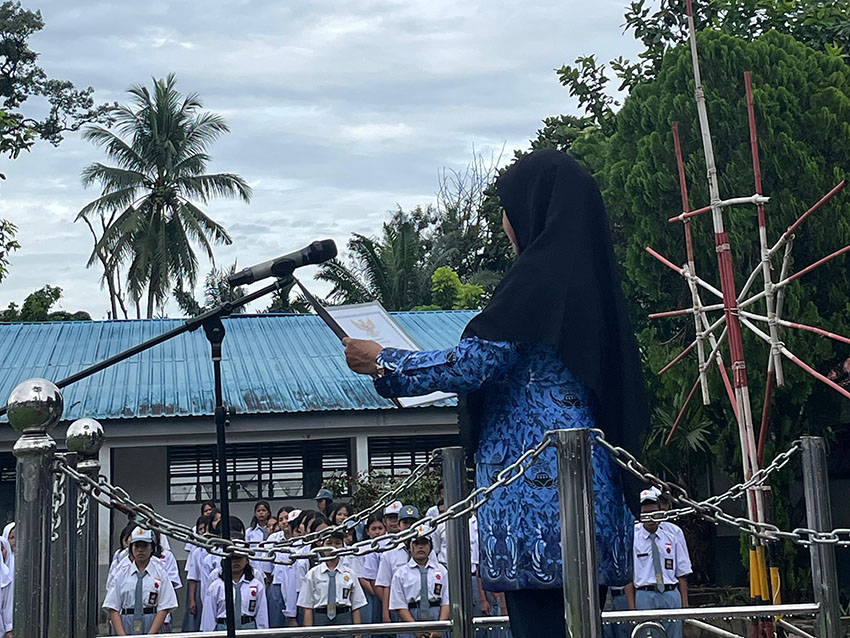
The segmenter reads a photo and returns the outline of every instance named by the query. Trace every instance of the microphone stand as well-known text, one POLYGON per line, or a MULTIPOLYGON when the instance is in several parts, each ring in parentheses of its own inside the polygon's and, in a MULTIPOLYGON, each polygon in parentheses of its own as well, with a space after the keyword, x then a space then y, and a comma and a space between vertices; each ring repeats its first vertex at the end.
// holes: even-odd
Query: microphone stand
MULTIPOLYGON (((225 335, 224 325, 221 319, 232 314, 233 310, 275 291, 284 289, 293 284, 293 277, 288 275, 256 291, 220 305, 196 317, 187 319, 182 325, 86 368, 55 383, 58 388, 63 388, 182 334, 203 328, 211 347, 211 359, 213 364, 215 401, 214 420, 216 428, 218 475, 222 538, 231 539, 229 500, 227 484, 225 427, 229 424, 223 398, 223 387, 221 371, 222 345, 225 335)), ((229 556, 221 561, 225 586, 226 626, 228 638, 235 638, 236 623, 231 560, 229 556)), ((3 406, 0 410, 0 417, 7 412, 9 406, 3 406)), ((238 613, 241 619, 241 608, 238 613)))

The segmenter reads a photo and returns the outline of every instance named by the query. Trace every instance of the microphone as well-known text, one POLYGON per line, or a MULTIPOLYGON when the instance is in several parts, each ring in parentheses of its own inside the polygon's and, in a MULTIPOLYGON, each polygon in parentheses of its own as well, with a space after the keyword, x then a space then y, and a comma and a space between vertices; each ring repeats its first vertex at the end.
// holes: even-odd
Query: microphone
POLYGON ((226 278, 231 287, 249 284, 272 276, 279 278, 291 275, 295 269, 303 266, 321 264, 337 256, 337 248, 335 242, 330 239, 315 241, 300 250, 282 256, 244 269, 226 278))

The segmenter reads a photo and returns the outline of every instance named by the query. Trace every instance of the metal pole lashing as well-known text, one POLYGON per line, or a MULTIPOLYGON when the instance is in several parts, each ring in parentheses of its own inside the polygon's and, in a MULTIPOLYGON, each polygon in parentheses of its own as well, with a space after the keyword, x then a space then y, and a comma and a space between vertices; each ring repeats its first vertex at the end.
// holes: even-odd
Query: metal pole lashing
POLYGON ((557 431, 558 480, 561 522, 562 568, 564 591, 566 634, 569 638, 601 638, 602 630, 596 559, 596 532, 592 464, 592 447, 590 431, 584 427, 557 431))
MULTIPOLYGON (((75 568, 73 572, 74 583, 75 625, 75 638, 89 638, 97 634, 99 610, 98 606, 99 592, 98 567, 98 503, 82 490, 78 489, 77 494, 74 536, 75 568)), ((69 451, 77 453, 77 471, 97 481, 100 470, 99 453, 104 441, 104 433, 102 425, 94 419, 83 418, 73 422, 68 428, 66 434, 66 445, 69 451)))
MULTIPOLYGON (((469 513, 446 521, 450 608, 453 638, 473 638, 474 632, 472 609, 473 605, 469 527, 469 513)), ((467 478, 464 449, 460 447, 442 448, 443 480, 446 508, 462 500, 467 496, 467 478)))
POLYGON ((73 638, 75 625, 74 620, 75 607, 73 603, 73 580, 72 576, 74 564, 72 540, 75 527, 76 494, 75 485, 59 468, 60 461, 72 468, 76 468, 76 453, 59 453, 54 456, 57 461, 53 475, 51 530, 49 551, 51 565, 48 603, 49 607, 48 637, 53 638, 73 638))
MULTIPOLYGON (((831 531, 832 521, 824 438, 805 436, 802 439, 802 459, 804 490, 806 505, 807 527, 816 531, 831 531)), ((835 557, 834 545, 823 543, 813 543, 809 548, 811 560, 812 577, 815 602, 821 606, 818 616, 818 638, 841 638, 840 621, 841 613, 835 557)))
POLYGON ((11 426, 21 434, 12 451, 17 458, 16 481, 16 558, 15 565, 13 638, 43 638, 47 637, 50 561, 49 543, 52 520, 47 513, 51 511, 53 483, 53 457, 56 447, 54 440, 46 432, 60 420, 63 409, 63 398, 57 387, 46 379, 30 379, 18 385, 11 393, 8 402, 8 418, 11 426))

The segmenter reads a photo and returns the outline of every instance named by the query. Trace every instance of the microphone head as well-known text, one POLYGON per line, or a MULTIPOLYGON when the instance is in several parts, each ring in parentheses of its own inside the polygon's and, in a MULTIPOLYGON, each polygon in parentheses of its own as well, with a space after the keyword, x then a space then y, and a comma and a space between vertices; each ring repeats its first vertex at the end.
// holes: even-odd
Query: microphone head
POLYGON ((318 240, 311 243, 307 263, 315 265, 320 264, 335 258, 338 254, 337 246, 331 238, 324 240, 318 240))

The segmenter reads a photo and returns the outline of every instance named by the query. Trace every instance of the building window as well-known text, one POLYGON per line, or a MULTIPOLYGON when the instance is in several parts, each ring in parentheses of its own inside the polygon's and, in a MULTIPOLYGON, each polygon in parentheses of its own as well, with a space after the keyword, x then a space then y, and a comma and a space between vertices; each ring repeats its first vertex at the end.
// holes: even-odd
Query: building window
MULTIPOLYGON (((227 445, 227 462, 226 467, 230 501, 279 500, 297 498, 311 498, 320 487, 323 480, 334 475, 351 473, 351 445, 349 439, 240 444, 227 445)), ((216 449, 213 445, 168 447, 168 504, 201 502, 205 500, 218 500, 218 469, 216 449)))
POLYGON ((415 467, 429 459, 432 451, 437 448, 455 445, 459 445, 459 437, 455 435, 439 436, 381 437, 373 437, 369 439, 369 470, 395 477, 409 475, 415 467))

